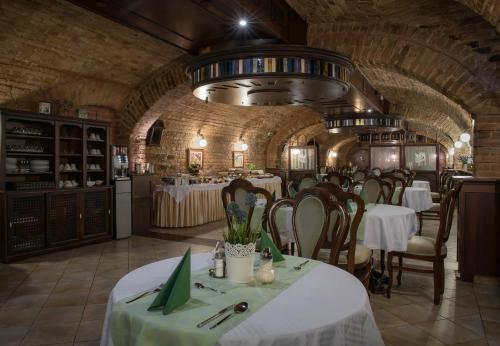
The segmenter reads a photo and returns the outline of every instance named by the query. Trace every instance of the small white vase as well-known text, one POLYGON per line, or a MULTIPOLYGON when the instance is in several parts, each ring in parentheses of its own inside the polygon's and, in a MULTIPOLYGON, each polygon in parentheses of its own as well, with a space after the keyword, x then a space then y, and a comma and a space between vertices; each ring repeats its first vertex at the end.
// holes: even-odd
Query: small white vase
POLYGON ((225 244, 226 266, 226 274, 229 280, 236 283, 247 283, 253 280, 254 262, 255 249, 256 245, 255 243, 245 245, 239 244, 230 244, 226 242, 225 244))

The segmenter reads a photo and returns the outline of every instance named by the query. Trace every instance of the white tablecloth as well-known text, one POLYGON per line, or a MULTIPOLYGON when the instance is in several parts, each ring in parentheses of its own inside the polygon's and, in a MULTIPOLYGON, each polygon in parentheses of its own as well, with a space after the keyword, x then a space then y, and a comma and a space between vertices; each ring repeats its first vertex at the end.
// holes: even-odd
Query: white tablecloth
POLYGON ((419 212, 424 211, 429 209, 433 207, 432 197, 429 189, 420 187, 407 187, 405 190, 402 203, 403 206, 413 209, 415 212, 419 212))
POLYGON ((413 187, 421 188, 425 188, 429 190, 430 192, 430 183, 429 181, 415 180, 414 179, 412 186, 413 187))
MULTIPOLYGON (((358 279, 345 271, 327 264, 319 264, 288 288, 241 323, 222 336, 217 345, 260 345, 362 345, 371 346, 384 345, 375 323, 365 288, 358 279)), ((113 346, 109 325, 113 303, 143 291, 157 286, 165 281, 181 259, 178 257, 153 263, 137 269, 123 277, 112 290, 108 302, 101 340, 101 346, 113 346)), ((192 255, 191 264, 193 271, 210 266, 211 253, 192 255)), ((168 345, 167 341, 159 341, 158 345, 168 345)), ((200 320, 206 317, 200 315, 200 320)))
POLYGON ((389 251, 406 251, 407 247, 408 239, 412 237, 417 231, 418 223, 415 211, 409 208, 383 204, 369 204, 358 229, 358 239, 362 239, 363 245, 371 249, 377 249, 389 251))
MULTIPOLYGON (((202 191, 217 190, 229 185, 229 183, 213 184, 203 184, 181 185, 176 186, 174 185, 161 184, 156 187, 156 192, 161 191, 166 192, 175 199, 176 202, 179 203, 185 199, 191 191, 202 191)), ((254 186, 261 187, 267 184, 277 183, 281 184, 281 177, 271 177, 273 178, 255 179, 248 179, 254 186)), ((277 198, 281 198, 281 189, 278 194, 277 198)))

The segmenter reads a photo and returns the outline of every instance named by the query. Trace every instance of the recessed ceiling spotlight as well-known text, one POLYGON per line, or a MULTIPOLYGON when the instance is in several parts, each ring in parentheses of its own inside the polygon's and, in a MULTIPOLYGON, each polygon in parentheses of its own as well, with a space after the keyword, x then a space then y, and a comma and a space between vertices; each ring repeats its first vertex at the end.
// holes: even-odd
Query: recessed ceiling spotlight
POLYGON ((240 19, 238 23, 240 27, 244 27, 247 26, 247 20, 243 19, 240 19))
POLYGON ((367 111, 369 112, 367 113, 371 113, 372 111, 372 109, 370 107, 367 111))

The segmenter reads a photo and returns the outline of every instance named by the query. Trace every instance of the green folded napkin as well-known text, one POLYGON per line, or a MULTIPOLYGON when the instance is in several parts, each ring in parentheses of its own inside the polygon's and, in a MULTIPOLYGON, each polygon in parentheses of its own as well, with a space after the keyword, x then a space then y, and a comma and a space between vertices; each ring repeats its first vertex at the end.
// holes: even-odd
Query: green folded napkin
POLYGON ((170 277, 148 309, 151 310, 163 307, 163 314, 166 315, 187 302, 190 298, 190 294, 191 286, 190 282, 191 272, 191 253, 189 248, 176 268, 170 277))
POLYGON ((284 260, 284 258, 280 251, 275 245, 271 239, 270 239, 265 230, 262 230, 261 233, 260 247, 261 251, 266 248, 270 248, 273 258, 273 262, 279 262, 284 260))

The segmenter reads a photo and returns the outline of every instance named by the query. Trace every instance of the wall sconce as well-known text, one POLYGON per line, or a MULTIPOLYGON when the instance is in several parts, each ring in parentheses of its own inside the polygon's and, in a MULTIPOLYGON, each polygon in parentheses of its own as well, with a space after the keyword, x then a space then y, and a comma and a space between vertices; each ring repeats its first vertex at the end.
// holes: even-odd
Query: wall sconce
POLYGON ((457 141, 454 143, 454 147, 458 149, 461 148, 462 148, 463 144, 461 141, 457 141))
POLYGON ((338 153, 334 151, 330 151, 329 154, 329 158, 336 158, 338 154, 336 154, 338 153))
POLYGON ((207 141, 201 133, 199 129, 198 133, 198 137, 197 142, 198 140, 198 145, 202 148, 206 147, 208 143, 207 141))
POLYGON ((470 134, 466 133, 462 133, 460 136, 460 141, 466 143, 468 143, 469 142, 471 137, 470 134))
POLYGON ((248 144, 247 144, 243 142, 241 145, 241 149, 244 151, 248 150, 248 144))

